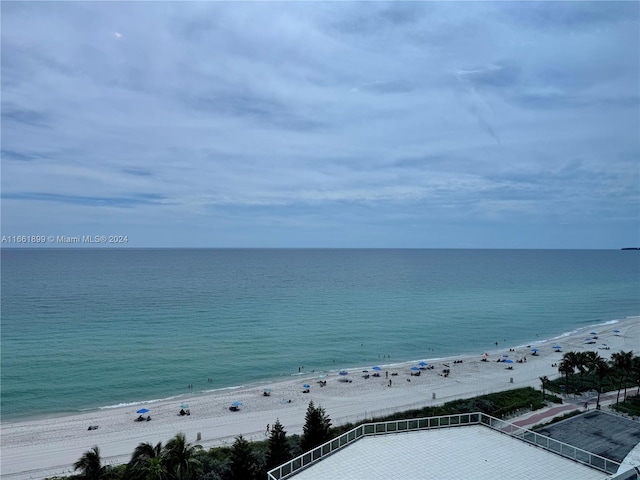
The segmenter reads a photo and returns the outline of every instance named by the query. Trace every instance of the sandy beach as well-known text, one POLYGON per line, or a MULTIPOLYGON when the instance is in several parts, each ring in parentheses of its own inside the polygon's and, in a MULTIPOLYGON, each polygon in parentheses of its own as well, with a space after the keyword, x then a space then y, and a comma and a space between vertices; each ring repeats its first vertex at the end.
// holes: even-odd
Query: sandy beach
POLYGON ((558 377, 557 367, 551 366, 560 361, 564 352, 594 350, 607 360, 614 352, 633 350, 635 354, 640 351, 640 318, 634 317, 615 323, 586 327, 569 335, 546 341, 533 341, 530 345, 499 345, 488 352, 487 361, 482 361, 484 351, 472 356, 461 356, 427 361, 432 368, 420 371, 420 376, 410 375, 417 362, 381 366, 380 376, 376 378, 370 366, 349 370, 348 375, 330 374, 320 378, 316 373, 303 374, 290 380, 193 395, 187 399, 160 401, 146 404, 152 421, 135 422, 140 405, 94 411, 77 415, 2 424, 1 439, 1 473, 3 479, 34 479, 74 473, 72 465, 86 450, 97 444, 100 448, 104 463, 113 464, 126 463, 135 447, 141 442, 164 443, 179 432, 185 433, 188 441, 207 447, 232 444, 236 436, 241 434, 249 440, 264 440, 266 426, 280 420, 288 434, 301 433, 309 400, 323 407, 335 425, 383 415, 402 410, 443 403, 450 400, 526 386, 540 387, 540 376, 558 377), (189 403, 190 416, 177 415, 183 402, 189 403), (598 331, 598 339, 590 345, 584 341, 591 331, 598 331), (239 411, 233 412, 228 409, 234 400, 242 402, 239 411), (496 362, 506 354, 514 363, 496 362), (263 396, 264 388, 271 388, 271 396, 263 396), (303 393, 305 383, 310 384, 310 393, 303 393), (555 343, 562 346, 561 353, 552 348, 555 343), (363 369, 368 369, 369 378, 364 378, 363 369), (534 347, 539 349, 536 356, 530 352, 534 347), (448 377, 442 373, 445 369, 449 370, 448 377), (99 426, 90 431, 88 426, 99 426))

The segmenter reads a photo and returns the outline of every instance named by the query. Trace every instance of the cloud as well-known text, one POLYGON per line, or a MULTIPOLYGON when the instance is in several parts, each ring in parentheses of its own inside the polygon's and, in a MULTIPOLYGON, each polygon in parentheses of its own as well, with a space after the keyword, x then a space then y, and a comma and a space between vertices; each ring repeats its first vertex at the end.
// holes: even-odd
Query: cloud
POLYGON ((143 204, 159 204, 165 197, 160 194, 132 194, 127 197, 107 197, 54 194, 45 192, 25 192, 23 193, 9 193, 1 195, 3 198, 15 200, 33 200, 47 202, 56 202, 95 207, 131 207, 143 204))
POLYGON ((12 107, 11 105, 4 105, 2 109, 2 116, 3 122, 23 124, 29 127, 50 128, 51 126, 51 119, 47 114, 33 110, 12 107))
MULTIPOLYGON (((319 238, 315 225, 330 226, 354 246, 384 238, 385 247, 426 226, 457 223, 448 238, 458 237, 466 222, 475 224, 474 236, 485 227, 481 244, 502 246, 500 229, 513 231, 513 224, 535 221, 541 233, 562 218, 580 216, 601 245, 626 243, 606 236, 603 225, 621 217, 615 230, 633 236, 640 226, 631 214, 638 201, 640 46, 637 43, 638 5, 618 2, 519 3, 423 2, 317 3, 11 3, 2 6, 2 152, 3 231, 30 227, 40 222, 91 222, 98 216, 114 225, 144 225, 150 232, 165 228, 197 231, 228 246, 237 238, 233 232, 260 231, 276 244, 296 238, 303 244, 334 244, 329 234, 319 238)), ((140 226, 140 247, 154 242, 140 226)))

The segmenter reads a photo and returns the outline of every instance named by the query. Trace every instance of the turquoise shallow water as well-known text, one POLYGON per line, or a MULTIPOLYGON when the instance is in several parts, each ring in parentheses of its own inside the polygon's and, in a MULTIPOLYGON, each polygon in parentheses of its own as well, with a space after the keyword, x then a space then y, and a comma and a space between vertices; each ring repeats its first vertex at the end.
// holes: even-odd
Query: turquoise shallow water
POLYGON ((168 397, 188 392, 187 384, 201 391, 287 377, 302 371, 321 371, 485 351, 497 341, 514 345, 558 335, 588 325, 602 323, 640 314, 640 255, 634 251, 538 250, 210 250, 2 249, 2 385, 2 421, 37 415, 52 415, 168 397))

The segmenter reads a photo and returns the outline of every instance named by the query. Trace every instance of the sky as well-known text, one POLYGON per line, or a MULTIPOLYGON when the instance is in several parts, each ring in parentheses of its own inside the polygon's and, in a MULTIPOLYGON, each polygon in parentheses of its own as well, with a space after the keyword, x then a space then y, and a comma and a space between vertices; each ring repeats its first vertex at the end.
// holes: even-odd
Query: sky
POLYGON ((65 246, 58 237, 99 236, 98 246, 120 247, 409 248, 614 248, 640 246, 640 2, 384 2, 28 2, 1 1, 1 247, 16 246, 15 236, 43 236, 47 246, 65 246), (103 237, 124 240, 118 244, 103 243, 103 237))

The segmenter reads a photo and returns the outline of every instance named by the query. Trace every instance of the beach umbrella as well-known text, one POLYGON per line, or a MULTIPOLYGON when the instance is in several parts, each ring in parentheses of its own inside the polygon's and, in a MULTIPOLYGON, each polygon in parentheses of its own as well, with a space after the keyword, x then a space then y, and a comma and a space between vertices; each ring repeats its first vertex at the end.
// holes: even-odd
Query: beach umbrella
POLYGON ((238 401, 234 401, 232 404, 232 406, 237 407, 242 405, 242 402, 238 401))
POLYGON ((535 348, 531 349, 531 352, 535 352, 534 353, 539 351, 539 350, 538 348, 535 348))
POLYGON ((590 331, 590 335, 597 335, 597 332, 592 331, 591 333, 590 331))
POLYGON ((303 386, 305 388, 310 388, 310 385, 305 383, 303 386))
POLYGON ((372 367, 372 369, 378 371, 382 370, 380 366, 376 366, 372 367))
POLYGON ((614 332, 613 333, 617 334, 620 333, 620 330, 616 329, 612 331, 614 332))
POLYGON ((558 349, 563 348, 559 345, 554 345, 553 347, 554 349, 558 349))
POLYGON ((424 361, 420 361, 418 365, 423 366, 427 366, 428 364, 428 363, 424 361))
POLYGON ((144 408, 143 408, 139 410, 135 413, 141 414, 148 413, 149 411, 148 409, 144 408))
POLYGON ((339 372, 339 375, 346 376, 344 375, 348 375, 348 372, 345 370, 343 370, 339 372))
POLYGON ((184 403, 182 404, 181 404, 180 408, 185 409, 189 408, 189 405, 185 403, 184 403))
POLYGON ((503 362, 507 363, 513 363, 513 360, 509 359, 508 359, 503 362))
POLYGON ((413 366, 415 367, 410 367, 412 368, 410 369, 415 371, 420 370, 420 368, 418 367, 413 366))

